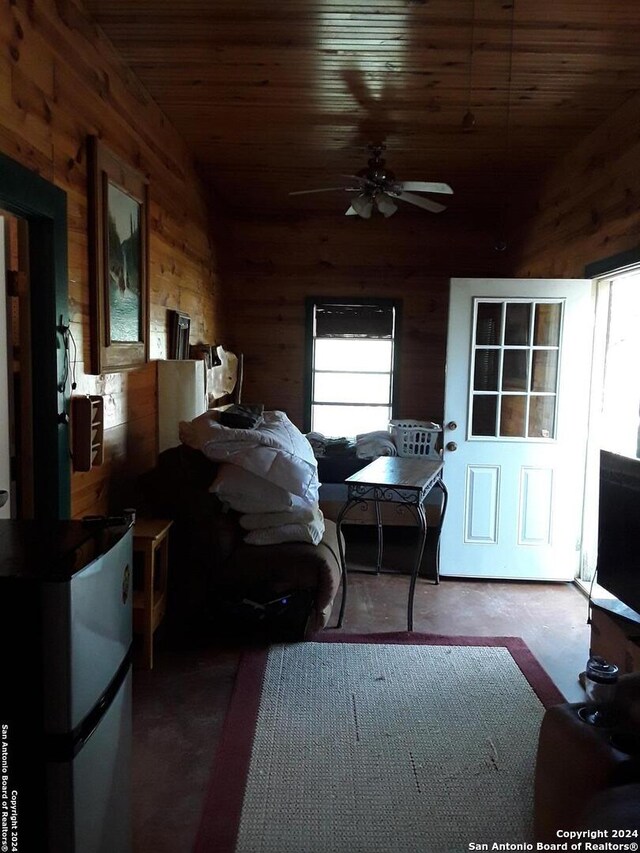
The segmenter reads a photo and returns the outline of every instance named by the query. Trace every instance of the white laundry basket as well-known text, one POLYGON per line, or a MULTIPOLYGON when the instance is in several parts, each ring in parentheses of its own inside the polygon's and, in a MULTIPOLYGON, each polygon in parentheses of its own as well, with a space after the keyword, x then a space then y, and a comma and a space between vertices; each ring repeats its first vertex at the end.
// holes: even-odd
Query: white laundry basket
POLYGON ((390 420, 389 425, 389 430, 393 438, 400 457, 427 457, 437 455, 436 444, 438 435, 442 430, 438 425, 431 422, 412 420, 390 420))

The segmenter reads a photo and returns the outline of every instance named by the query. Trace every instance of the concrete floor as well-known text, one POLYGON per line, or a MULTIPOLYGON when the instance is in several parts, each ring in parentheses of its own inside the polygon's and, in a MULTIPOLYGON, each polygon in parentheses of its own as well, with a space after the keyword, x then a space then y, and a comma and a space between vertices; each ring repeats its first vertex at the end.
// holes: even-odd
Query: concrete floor
MULTIPOLYGON (((134 849, 137 853, 191 851, 217 740, 231 693, 241 646, 201 643, 178 648, 160 637, 156 645, 155 666, 152 672, 134 672, 134 714, 133 797, 134 849)), ((421 579, 417 585, 414 609, 414 631, 450 635, 521 636, 568 701, 579 701, 584 695, 576 680, 588 657, 587 599, 571 584, 443 580, 438 586, 421 579)), ((349 593, 344 633, 396 632, 406 630, 406 608, 409 579, 406 575, 367 575, 354 572, 349 574, 349 593)), ((336 608, 331 624, 335 624, 336 608)))

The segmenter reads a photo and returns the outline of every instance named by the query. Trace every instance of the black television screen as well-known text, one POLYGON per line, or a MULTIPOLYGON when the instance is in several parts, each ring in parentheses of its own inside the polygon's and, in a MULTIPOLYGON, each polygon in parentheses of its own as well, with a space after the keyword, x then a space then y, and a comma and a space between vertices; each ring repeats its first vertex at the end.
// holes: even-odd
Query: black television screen
POLYGON ((622 456, 602 450, 600 456, 599 527, 598 533, 597 584, 619 600, 614 602, 598 599, 597 589, 594 595, 594 603, 632 618, 625 608, 630 608, 640 621, 640 551, 640 460, 622 456))

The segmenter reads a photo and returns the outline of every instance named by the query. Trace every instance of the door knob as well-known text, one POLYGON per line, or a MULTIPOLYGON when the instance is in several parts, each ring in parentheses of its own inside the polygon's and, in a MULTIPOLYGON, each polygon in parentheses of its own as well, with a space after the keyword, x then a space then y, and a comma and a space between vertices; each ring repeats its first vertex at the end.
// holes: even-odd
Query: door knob
POLYGON ((457 424, 455 421, 451 421, 446 425, 449 430, 453 431, 457 429, 457 424))
POLYGON ((457 443, 452 441, 451 441, 446 444, 446 448, 447 450, 452 452, 457 450, 457 443))

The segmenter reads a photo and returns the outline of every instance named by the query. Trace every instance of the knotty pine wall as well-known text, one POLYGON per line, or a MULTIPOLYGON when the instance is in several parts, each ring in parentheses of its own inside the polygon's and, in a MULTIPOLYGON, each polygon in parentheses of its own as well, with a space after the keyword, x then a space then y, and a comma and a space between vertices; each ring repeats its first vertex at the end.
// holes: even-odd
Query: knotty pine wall
POLYGON ((373 217, 369 220, 343 216, 339 199, 334 213, 308 213, 298 219, 282 220, 264 218, 236 220, 233 225, 233 260, 225 262, 224 272, 232 346, 245 353, 244 401, 281 409, 302 429, 305 338, 305 296, 398 298, 403 301, 398 418, 442 419, 444 369, 449 277, 502 274, 504 260, 493 248, 496 235, 490 217, 470 224, 446 213, 436 216, 404 206, 391 218, 373 217))
POLYGON ((583 277, 587 264, 627 251, 640 249, 640 94, 629 100, 603 124, 577 144, 551 171, 520 216, 522 223, 513 265, 515 275, 545 277, 583 277))
POLYGON ((0 150, 66 191, 68 207, 69 308, 73 335, 78 345, 77 392, 105 395, 105 462, 100 468, 72 475, 72 515, 76 516, 118 509, 130 502, 135 475, 153 464, 156 451, 156 375, 154 362, 136 371, 89 376, 89 294, 87 241, 86 137, 97 133, 114 152, 149 176, 150 252, 150 359, 166 357, 166 309, 179 309, 192 316, 191 341, 218 341, 220 293, 209 221, 200 186, 184 143, 119 59, 102 33, 71 0, 5 0, 0 8, 0 150))

